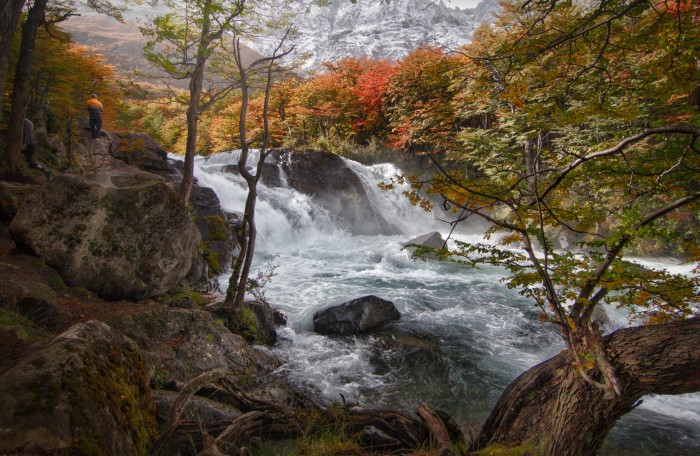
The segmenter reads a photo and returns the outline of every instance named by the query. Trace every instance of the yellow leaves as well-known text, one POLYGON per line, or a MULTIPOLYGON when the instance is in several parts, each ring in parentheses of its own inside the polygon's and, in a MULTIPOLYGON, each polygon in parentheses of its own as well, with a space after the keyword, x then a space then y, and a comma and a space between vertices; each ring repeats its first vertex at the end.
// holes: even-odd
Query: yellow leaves
POLYGON ((522 242, 522 236, 518 233, 512 233, 514 234, 507 235, 500 239, 499 243, 502 245, 509 245, 516 244, 522 242))
POLYGON ((572 364, 576 367, 581 369, 585 371, 589 371, 595 368, 596 364, 595 361, 595 357, 592 353, 586 352, 578 352, 578 359, 573 360, 572 364))
POLYGON ((501 98, 512 105, 517 108, 525 108, 525 98, 529 92, 529 88, 522 82, 517 82, 509 85, 502 93, 501 98))

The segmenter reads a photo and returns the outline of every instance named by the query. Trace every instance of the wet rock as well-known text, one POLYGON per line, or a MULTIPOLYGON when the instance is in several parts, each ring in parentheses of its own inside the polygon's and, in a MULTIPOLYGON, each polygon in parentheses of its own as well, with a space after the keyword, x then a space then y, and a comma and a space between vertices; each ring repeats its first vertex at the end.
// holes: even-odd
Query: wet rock
POLYGON ((272 345, 277 341, 276 326, 274 312, 267 304, 254 301, 248 301, 243 303, 241 308, 237 309, 233 309, 219 306, 212 309, 212 313, 217 317, 223 320, 225 324, 231 331, 244 337, 248 342, 258 344, 272 345))
POLYGON ((400 314, 392 302, 374 296, 368 295, 315 313, 313 317, 314 331, 321 334, 355 334, 365 332, 389 322, 400 318, 400 314))
POLYGON ((102 322, 92 321, 73 326, 50 342, 47 346, 24 359, 0 376, 0 399, 3 405, 0 409, 0 454, 97 454, 146 455, 156 433, 155 409, 144 373, 142 358, 134 344, 102 322))
POLYGON ((438 258, 435 252, 417 253, 418 250, 422 247, 433 249, 442 249, 445 244, 444 240, 439 232, 436 231, 422 235, 410 240, 403 245, 403 248, 411 254, 415 258, 437 260, 438 258))
POLYGON ((341 157, 329 152, 311 150, 295 151, 277 151, 274 155, 286 177, 286 182, 288 186, 300 192, 310 195, 323 207, 343 222, 348 230, 355 234, 369 235, 380 234, 395 234, 399 231, 381 215, 375 212, 359 177, 349 168, 341 157))
MULTIPOLYGON (((266 161, 263 165, 261 175, 261 182, 268 187, 281 187, 283 183, 280 173, 280 170, 276 163, 271 163, 266 161)), ((222 170, 227 173, 238 175, 240 174, 238 165, 231 164, 223 166, 222 170)), ((247 167, 250 173, 254 174, 255 170, 249 167, 247 167)))
POLYGON ((221 274, 230 266, 233 253, 238 246, 234 228, 227 220, 227 216, 221 208, 219 199, 214 191, 210 188, 195 185, 192 190, 191 197, 191 203, 195 222, 201 236, 200 255, 206 267, 205 271, 192 271, 189 277, 190 282, 202 288, 207 289, 208 282, 213 278, 221 274))
POLYGON ((58 270, 69 285, 87 288, 106 300, 140 299, 163 294, 181 281, 190 269, 192 258, 198 251, 200 237, 187 209, 180 202, 171 188, 155 176, 140 172, 127 174, 106 175, 58 175, 40 191, 27 196, 10 226, 10 230, 17 243, 24 246, 58 270))
POLYGON ((273 314, 274 324, 277 326, 286 326, 288 321, 287 317, 282 312, 278 310, 273 308, 272 310, 273 314))

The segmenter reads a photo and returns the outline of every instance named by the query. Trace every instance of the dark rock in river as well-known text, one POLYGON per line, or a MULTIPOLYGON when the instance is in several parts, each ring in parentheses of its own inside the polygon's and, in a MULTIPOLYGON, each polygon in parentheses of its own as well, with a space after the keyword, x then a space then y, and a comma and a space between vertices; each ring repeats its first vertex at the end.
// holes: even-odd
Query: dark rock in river
POLYGON ((27 196, 9 228, 16 242, 26 247, 59 271, 68 284, 85 288, 108 300, 141 299, 162 294, 175 286, 185 277, 198 250, 200 237, 186 207, 181 204, 171 187, 155 176, 138 171, 125 174, 103 175, 58 175, 40 191, 27 196))
POLYGON ((194 185, 191 194, 191 200, 193 217, 201 236, 200 255, 197 259, 204 263, 199 270, 196 269, 197 263, 193 264, 193 269, 188 276, 188 281, 204 291, 208 291, 212 287, 210 283, 214 277, 223 273, 231 264, 232 256, 239 247, 233 226, 228 220, 228 216, 221 208, 219 199, 214 191, 210 188, 194 185))
POLYGON ((355 334, 364 332, 388 322, 400 319, 400 314, 392 302, 370 295, 316 312, 313 317, 314 331, 321 334, 355 334))
POLYGON ((0 410, 0 454, 86 454, 147 455, 156 432, 155 408, 144 373, 142 357, 133 343, 102 322, 90 321, 72 327, 52 340, 47 346, 27 357, 0 376, 0 396, 4 402, 0 410))
POLYGON ((360 179, 345 163, 341 157, 329 152, 310 150, 301 151, 277 151, 273 156, 275 160, 279 162, 288 186, 298 191, 311 196, 331 214, 339 218, 350 232, 363 235, 386 234, 395 234, 400 232, 380 214, 376 213, 371 204, 360 179))
POLYGON ((438 258, 435 252, 428 252, 421 254, 415 253, 422 247, 433 249, 441 249, 446 243, 439 232, 435 231, 430 233, 419 236, 405 243, 402 247, 406 250, 415 258, 437 260, 438 258))

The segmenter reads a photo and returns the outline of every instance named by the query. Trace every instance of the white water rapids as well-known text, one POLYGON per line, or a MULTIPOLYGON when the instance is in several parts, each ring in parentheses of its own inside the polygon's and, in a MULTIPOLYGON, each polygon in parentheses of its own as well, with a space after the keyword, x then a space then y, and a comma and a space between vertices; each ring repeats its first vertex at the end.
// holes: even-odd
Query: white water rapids
MULTIPOLYGON (((279 331, 280 340, 273 351, 287 362, 281 368, 295 386, 324 403, 340 402, 340 395, 365 407, 391 407, 413 411, 422 402, 447 411, 461 425, 479 427, 505 387, 522 372, 559 352, 564 346, 552 329, 539 323, 538 308, 501 282, 506 272, 496 268, 469 269, 458 265, 413 260, 400 247, 411 238, 435 230, 447 235, 449 226, 408 203, 400 189, 389 192, 379 190, 376 185, 400 172, 391 164, 366 167, 348 160, 347 164, 361 179, 374 209, 403 232, 395 236, 357 236, 343 230, 344 224, 308 196, 287 188, 268 188, 260 184, 256 216, 258 232, 255 266, 262 267, 266 258, 275 254, 276 275, 265 289, 268 300, 288 317, 290 323, 279 331), (332 304, 371 294, 394 302, 403 318, 387 330, 370 336, 330 338, 312 333, 312 314, 332 304)), ((643 404, 617 422, 599 455, 700 455, 700 393, 691 395, 646 397, 643 404)), ((200 185, 214 189, 224 210, 242 212, 247 190, 239 175, 221 172, 224 164, 236 164, 237 153, 222 153, 207 159, 197 158, 195 173, 200 185)), ((481 241, 481 231, 475 226, 456 235, 457 239, 481 241)), ((613 310, 610 318, 617 327, 626 324, 624 314, 613 310)), ((657 265, 672 267, 671 261, 657 265)), ((229 277, 221 277, 223 287, 229 277)))

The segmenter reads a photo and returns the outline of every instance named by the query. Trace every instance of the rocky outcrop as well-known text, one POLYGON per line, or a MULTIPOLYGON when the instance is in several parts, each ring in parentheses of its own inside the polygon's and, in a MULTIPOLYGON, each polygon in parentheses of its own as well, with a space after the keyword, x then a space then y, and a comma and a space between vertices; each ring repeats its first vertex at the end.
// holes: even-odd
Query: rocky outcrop
POLYGON ((51 330, 56 330, 62 328, 67 318, 65 309, 57 303, 58 295, 49 286, 42 283, 26 281, 13 281, 8 285, 10 295, 14 304, 14 311, 41 327, 51 330))
POLYGON ((3 405, 0 409, 0 454, 51 454, 146 455, 156 434, 155 409, 144 372, 142 358, 134 344, 101 322, 92 321, 72 327, 58 336, 44 348, 26 358, 0 376, 0 395, 3 399, 3 405))
POLYGON ((438 259, 437 253, 431 251, 421 252, 421 248, 434 249, 442 249, 446 243, 439 232, 435 231, 427 234, 422 235, 410 240, 403 245, 403 249, 409 252, 413 258, 436 260, 438 259))
POLYGON ((188 213, 171 188, 155 176, 133 171, 129 174, 107 175, 58 175, 40 191, 30 195, 25 199, 10 227, 11 232, 16 241, 57 269, 69 285, 87 288, 106 300, 139 299, 163 294, 181 281, 190 269, 191 261, 199 246, 199 234, 188 213))
POLYGON ((218 318, 222 319, 228 328, 237 334, 241 335, 250 343, 272 345, 277 341, 276 327, 281 315, 270 307, 267 303, 252 301, 243 302, 241 308, 233 309, 221 306, 212 310, 213 314, 218 318))
POLYGON ((59 135, 55 133, 51 133, 46 135, 46 144, 50 151, 60 158, 65 159, 67 155, 67 151, 65 145, 59 135))
POLYGON ((220 322, 215 320, 209 312, 197 310, 170 308, 152 312, 132 315, 113 325, 135 341, 144 353, 148 375, 152 382, 158 383, 185 382, 208 370, 227 365, 237 375, 250 377, 260 372, 268 372, 278 367, 280 362, 263 351, 248 345, 242 337, 232 333, 220 322))
POLYGON ((11 182, 0 181, 0 220, 12 220, 15 216, 23 199, 34 191, 34 185, 11 182))
POLYGON ((314 314, 313 319, 314 331, 321 334, 355 334, 365 332, 391 321, 400 319, 400 314, 392 302, 370 295, 325 309, 314 314))
MULTIPOLYGON (((277 161, 286 179, 286 184, 293 189, 311 196, 330 213, 345 223, 345 227, 352 233, 364 235, 383 234, 395 234, 398 230, 380 215, 375 212, 365 191, 360 179, 345 163, 341 157, 330 152, 311 150, 298 150, 296 151, 276 151, 273 155, 273 159, 277 161)), ((271 176, 267 181, 273 181, 271 176)))
POLYGON ((210 188, 195 185, 192 190, 191 201, 193 217, 201 236, 200 253, 201 264, 197 270, 197 264, 193 264, 193 268, 188 276, 188 280, 202 288, 206 289, 211 279, 223 273, 230 265, 233 256, 239 248, 233 225, 228 220, 227 214, 221 209, 220 202, 215 192, 210 188))
POLYGON ((112 132, 112 140, 109 150, 110 155, 132 166, 148 171, 152 170, 161 171, 170 169, 167 157, 167 152, 161 147, 151 138, 145 134, 128 132, 112 132))

